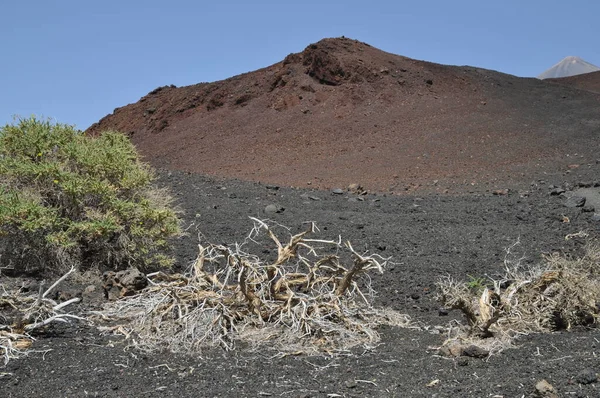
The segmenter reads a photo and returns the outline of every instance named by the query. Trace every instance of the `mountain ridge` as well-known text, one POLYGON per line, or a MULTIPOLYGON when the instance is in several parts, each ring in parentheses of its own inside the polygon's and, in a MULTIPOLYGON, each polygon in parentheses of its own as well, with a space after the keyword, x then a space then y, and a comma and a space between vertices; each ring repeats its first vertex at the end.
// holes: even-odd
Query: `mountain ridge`
POLYGON ((571 86, 580 89, 592 92, 600 95, 600 71, 597 71, 584 74, 567 77, 557 78, 551 78, 546 80, 554 83, 571 86))
POLYGON ((599 96, 535 79, 521 78, 475 67, 448 66, 415 60, 379 50, 367 44, 347 38, 321 40, 271 66, 216 82, 181 87, 167 86, 154 90, 134 104, 119 108, 87 129, 90 135, 109 128, 127 133, 147 160, 157 166, 229 178, 238 178, 283 185, 329 188, 357 182, 370 189, 398 192, 423 188, 443 192, 458 190, 489 190, 517 179, 529 183, 534 174, 561 173, 572 159, 564 159, 564 153, 589 153, 594 141, 590 128, 574 128, 586 119, 591 127, 600 122, 599 96))

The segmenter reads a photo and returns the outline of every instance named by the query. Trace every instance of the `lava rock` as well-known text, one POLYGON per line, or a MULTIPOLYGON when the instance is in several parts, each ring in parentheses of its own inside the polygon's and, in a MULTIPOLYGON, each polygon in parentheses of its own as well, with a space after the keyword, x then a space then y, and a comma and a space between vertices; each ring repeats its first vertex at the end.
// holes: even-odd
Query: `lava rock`
POLYGON ((463 347, 460 343, 454 342, 451 343, 443 346, 439 349, 439 354, 446 357, 459 357, 461 356, 463 351, 463 347))
POLYGON ((285 208, 277 204, 270 204, 266 206, 264 211, 268 214, 277 214, 281 213, 285 211, 285 208))
POLYGON ((115 300, 122 297, 134 295, 137 292, 145 288, 148 284, 148 280, 146 276, 136 268, 131 268, 118 272, 108 271, 103 274, 103 287, 105 298, 109 300, 115 300))
POLYGON ((117 272, 116 276, 116 280, 124 287, 128 289, 137 291, 141 290, 148 285, 148 280, 146 276, 140 271, 136 268, 132 268, 117 272))
POLYGON ((579 384, 583 384, 585 385, 594 383, 598 381, 598 375, 591 369, 586 369, 577 374, 578 375, 574 378, 579 384))
POLYGON ((572 196, 565 201, 564 205, 569 208, 582 207, 584 206, 586 202, 586 198, 585 197, 577 196, 572 196))
POLYGON ((489 356, 489 351, 478 346, 474 345, 470 345, 466 347, 462 350, 462 355, 465 356, 476 358, 484 358, 489 356))

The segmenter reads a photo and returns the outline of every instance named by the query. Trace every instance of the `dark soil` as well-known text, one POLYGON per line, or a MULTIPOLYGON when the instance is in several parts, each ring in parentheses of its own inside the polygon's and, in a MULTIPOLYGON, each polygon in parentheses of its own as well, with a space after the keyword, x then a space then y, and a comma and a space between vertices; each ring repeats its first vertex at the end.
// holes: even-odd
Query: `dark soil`
MULTIPOLYGON (((463 319, 456 310, 442 316, 435 298, 435 281, 444 274, 459 278, 493 276, 502 273, 505 248, 517 241, 521 242, 517 255, 524 255, 527 264, 539 261, 543 253, 559 252, 575 256, 581 253, 583 241, 565 239, 565 235, 583 230, 596 237, 600 234, 600 222, 591 220, 593 213, 565 207, 565 197, 550 195, 552 181, 537 181, 526 190, 502 195, 485 194, 404 196, 375 194, 360 196, 350 193, 297 189, 231 180, 217 180, 183 172, 163 171, 159 182, 172 187, 185 216, 189 234, 175 243, 179 267, 184 267, 195 258, 198 238, 215 243, 231 243, 243 240, 252 225, 249 216, 272 219, 299 232, 304 221, 316 220, 323 238, 341 236, 354 242, 355 248, 393 257, 395 263, 381 276, 374 277, 373 286, 379 293, 374 305, 394 307, 430 329, 421 331, 383 327, 381 344, 372 349, 357 349, 338 358, 293 356, 280 358, 268 349, 253 353, 241 347, 231 352, 210 350, 198 355, 175 355, 165 352, 148 355, 129 348, 120 338, 104 336, 90 326, 53 327, 39 337, 28 357, 11 361, 0 371, 1 397, 59 396, 64 397, 248 397, 267 396, 312 397, 342 396, 347 397, 513 397, 530 396, 537 381, 546 378, 563 396, 600 397, 599 383, 582 384, 586 374, 600 373, 600 333, 596 328, 561 331, 552 334, 524 336, 517 341, 518 346, 486 359, 442 357, 436 354, 445 337, 434 332, 434 326, 463 319), (284 212, 266 215, 263 210, 271 203, 285 208, 284 212)), ((576 169, 563 180, 569 188, 582 178, 581 170, 576 169)), ((98 301, 81 303, 81 311, 97 306, 98 301)))

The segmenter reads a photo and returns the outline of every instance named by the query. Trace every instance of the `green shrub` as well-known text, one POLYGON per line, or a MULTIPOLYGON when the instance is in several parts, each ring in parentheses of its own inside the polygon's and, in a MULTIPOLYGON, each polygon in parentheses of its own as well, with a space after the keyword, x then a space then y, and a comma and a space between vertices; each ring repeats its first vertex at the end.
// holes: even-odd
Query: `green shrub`
POLYGON ((119 268, 132 265, 142 269, 150 267, 168 265, 173 261, 164 254, 169 238, 180 234, 178 216, 171 206, 171 198, 168 193, 153 186, 154 175, 150 167, 141 162, 134 147, 126 136, 115 132, 106 132, 91 138, 69 125, 54 124, 31 117, 0 128, 0 249, 3 253, 2 266, 7 267, 9 259, 16 271, 44 270, 49 267, 61 269, 73 265, 119 268))

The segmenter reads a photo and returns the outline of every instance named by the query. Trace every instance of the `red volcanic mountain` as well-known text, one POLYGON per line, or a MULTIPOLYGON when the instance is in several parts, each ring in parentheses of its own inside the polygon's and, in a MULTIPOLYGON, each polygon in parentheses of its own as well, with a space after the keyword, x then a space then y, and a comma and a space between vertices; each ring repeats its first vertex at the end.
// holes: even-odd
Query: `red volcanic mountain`
POLYGON ((345 38, 322 40, 272 66, 221 81, 182 87, 166 86, 155 89, 136 103, 120 108, 87 129, 92 134, 109 128, 127 133, 148 161, 157 166, 219 176, 253 180, 276 184, 326 188, 358 183, 370 189, 399 192, 417 187, 440 190, 465 188, 479 190, 530 183, 533 179, 564 171, 568 164, 593 162, 600 151, 597 138, 600 127, 600 95, 536 79, 526 79, 478 68, 449 66, 419 61, 381 51, 361 42, 345 38))

